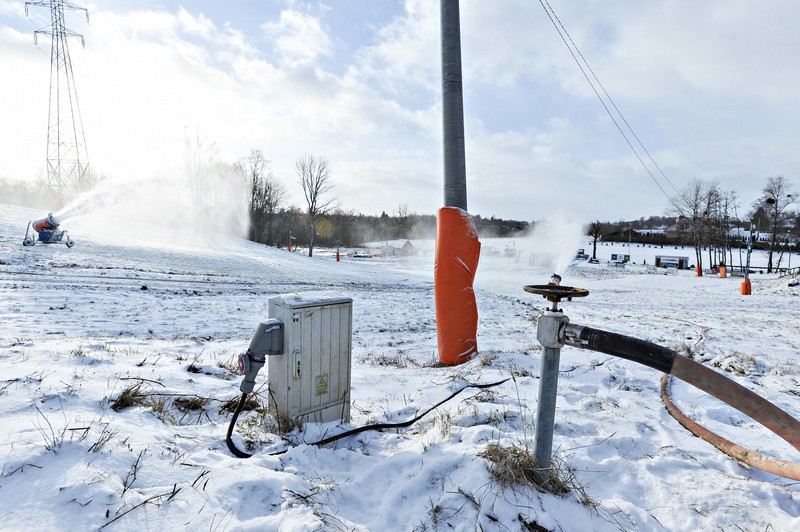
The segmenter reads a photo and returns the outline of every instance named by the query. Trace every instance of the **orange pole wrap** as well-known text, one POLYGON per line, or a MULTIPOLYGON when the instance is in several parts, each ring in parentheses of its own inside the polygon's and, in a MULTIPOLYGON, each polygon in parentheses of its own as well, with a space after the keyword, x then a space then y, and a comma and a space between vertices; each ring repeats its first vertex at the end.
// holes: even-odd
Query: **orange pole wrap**
POLYGON ((465 362, 477 352, 477 332, 478 314, 474 291, 472 286, 480 255, 480 244, 474 223, 470 215, 462 209, 451 207, 445 207, 438 210, 436 248, 434 268, 434 285, 438 348, 440 361, 447 365, 455 365, 465 362))

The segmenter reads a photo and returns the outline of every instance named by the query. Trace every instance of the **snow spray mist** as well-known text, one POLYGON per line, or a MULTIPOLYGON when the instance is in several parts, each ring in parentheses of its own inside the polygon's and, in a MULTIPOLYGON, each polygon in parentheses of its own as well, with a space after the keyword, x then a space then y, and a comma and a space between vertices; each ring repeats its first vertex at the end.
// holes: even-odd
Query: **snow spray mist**
POLYGON ((585 235, 585 225, 578 216, 562 212, 535 224, 532 232, 524 243, 524 247, 529 250, 531 259, 529 262, 538 270, 564 273, 572 261, 585 235))

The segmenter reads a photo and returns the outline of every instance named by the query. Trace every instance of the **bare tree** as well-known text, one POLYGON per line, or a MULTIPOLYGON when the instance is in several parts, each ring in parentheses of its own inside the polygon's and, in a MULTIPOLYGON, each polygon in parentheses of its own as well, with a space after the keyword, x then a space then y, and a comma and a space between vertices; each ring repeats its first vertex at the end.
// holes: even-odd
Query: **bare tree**
POLYGON ((593 248, 592 259, 597 260, 596 256, 596 252, 597 242, 602 236, 605 230, 605 225, 598 220, 591 223, 588 230, 587 235, 593 237, 593 248))
POLYGON ((769 221, 768 221, 771 231, 770 242, 768 256, 767 273, 771 273, 773 269, 773 256, 778 244, 778 233, 785 227, 789 221, 790 215, 787 211, 788 207, 795 203, 797 198, 797 193, 791 191, 791 184, 783 176, 767 177, 767 182, 762 191, 763 195, 754 206, 756 210, 763 205, 769 221))
MULTIPOLYGON (((702 240, 702 245, 707 246, 709 263, 709 267, 715 267, 719 264, 720 258, 720 250, 724 245, 724 239, 722 235, 724 220, 724 192, 720 189, 717 181, 712 181, 708 185, 704 199, 704 232, 702 240)), ((724 263, 725 257, 723 251, 721 259, 724 263)))
POLYGON ((315 156, 307 153, 296 160, 296 172, 298 181, 302 188, 306 202, 310 233, 309 256, 313 256, 313 250, 315 239, 317 219, 336 207, 335 198, 329 199, 324 198, 333 188, 331 181, 331 171, 325 158, 315 156))
POLYGON ((286 187, 275 179, 272 173, 269 160, 265 159, 261 150, 252 150, 249 156, 237 163, 246 177, 249 187, 249 209, 250 221, 249 240, 274 245, 273 230, 276 214, 287 195, 286 187))
MULTIPOLYGON (((246 179, 240 168, 235 164, 217 160, 217 150, 214 144, 206 142, 198 131, 193 138, 187 136, 184 141, 185 151, 185 183, 188 191, 194 217, 191 223, 197 228, 213 232, 223 232, 240 236, 246 236, 248 226, 246 218, 246 179)), ((183 187, 175 187, 176 203, 180 206, 183 187)))
POLYGON ((678 196, 671 198, 672 206, 676 213, 688 220, 691 224, 692 239, 698 267, 702 270, 703 261, 702 252, 704 245, 710 245, 713 225, 711 221, 719 210, 720 198, 722 197, 717 180, 706 182, 698 178, 692 181, 678 196))
POLYGON ((402 203, 397 209, 395 213, 396 225, 396 238, 410 238, 410 218, 411 212, 407 203, 402 203))
POLYGON ((721 223, 722 231, 721 238, 723 243, 720 264, 722 267, 726 264, 733 265, 733 255, 732 251, 733 247, 731 243, 730 233, 732 221, 732 216, 735 221, 738 207, 738 196, 735 191, 729 190, 723 194, 722 201, 722 218, 721 223), (728 256, 727 261, 725 255, 727 251, 728 256))
POLYGON ((211 169, 216 158, 217 150, 215 144, 207 141, 203 138, 198 129, 192 139, 187 133, 184 139, 186 175, 191 200, 203 217, 211 213, 211 199, 213 188, 212 184, 211 169))

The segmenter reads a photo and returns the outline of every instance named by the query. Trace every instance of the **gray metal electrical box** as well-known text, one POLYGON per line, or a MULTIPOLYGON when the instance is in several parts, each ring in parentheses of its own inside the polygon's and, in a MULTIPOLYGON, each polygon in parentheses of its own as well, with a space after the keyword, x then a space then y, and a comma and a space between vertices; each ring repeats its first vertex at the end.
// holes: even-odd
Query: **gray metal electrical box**
POLYGON ((287 293, 269 299, 269 317, 283 322, 283 354, 268 357, 268 381, 270 408, 276 415, 282 426, 307 422, 350 421, 351 354, 352 346, 352 300, 332 292, 287 293))

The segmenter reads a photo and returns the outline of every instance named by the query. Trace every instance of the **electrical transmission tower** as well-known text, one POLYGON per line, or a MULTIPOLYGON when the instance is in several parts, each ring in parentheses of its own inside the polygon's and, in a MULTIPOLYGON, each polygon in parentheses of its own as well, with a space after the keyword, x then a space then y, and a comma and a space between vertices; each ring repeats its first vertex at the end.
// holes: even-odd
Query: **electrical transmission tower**
POLYGON ((51 27, 34 31, 34 42, 38 44, 37 39, 39 34, 51 36, 51 61, 47 151, 47 185, 62 201, 81 188, 88 173, 88 157, 70 56, 67 37, 80 37, 82 45, 86 45, 83 36, 67 29, 64 20, 64 9, 85 11, 87 24, 89 20, 88 10, 78 6, 67 0, 40 0, 25 2, 26 16, 28 12, 28 6, 45 7, 50 8, 51 20, 51 27))

